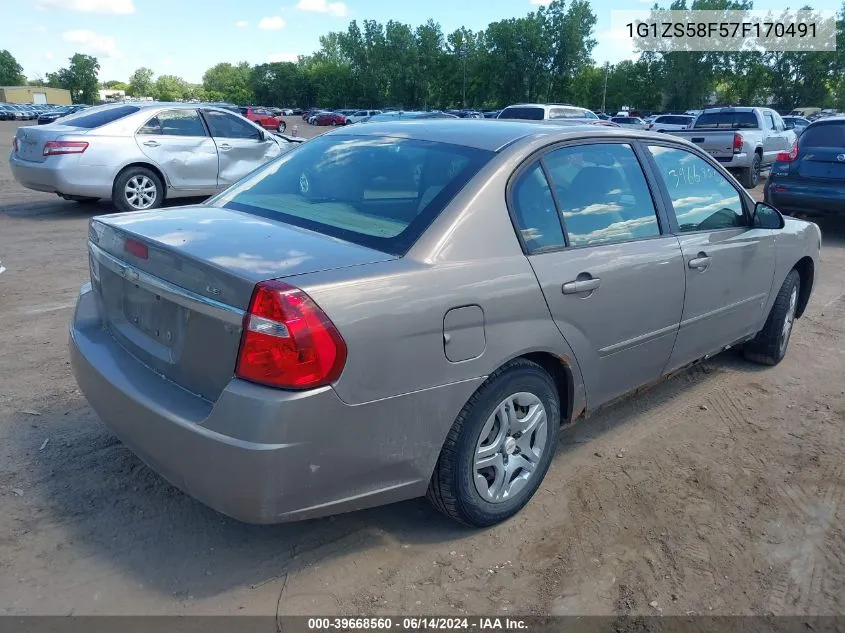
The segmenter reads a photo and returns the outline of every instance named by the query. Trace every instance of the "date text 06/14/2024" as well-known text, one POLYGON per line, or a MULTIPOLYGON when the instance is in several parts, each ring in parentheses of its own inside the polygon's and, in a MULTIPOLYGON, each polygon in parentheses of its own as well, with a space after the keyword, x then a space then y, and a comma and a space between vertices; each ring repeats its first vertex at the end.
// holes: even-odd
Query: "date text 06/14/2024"
POLYGON ((388 617, 343 617, 309 618, 307 622, 308 629, 313 631, 326 630, 361 630, 374 631, 405 630, 524 630, 528 628, 524 619, 503 617, 427 617, 419 616, 415 617, 394 618, 388 617))

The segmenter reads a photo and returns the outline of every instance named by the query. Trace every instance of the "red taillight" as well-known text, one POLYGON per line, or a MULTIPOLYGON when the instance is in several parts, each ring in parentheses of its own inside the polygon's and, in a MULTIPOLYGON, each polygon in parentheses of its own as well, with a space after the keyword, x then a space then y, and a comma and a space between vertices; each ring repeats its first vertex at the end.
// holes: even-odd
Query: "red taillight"
POLYGON ((256 284, 243 325, 243 330, 235 373, 239 378, 274 387, 296 389, 312 388, 331 383, 338 378, 345 365, 347 350, 344 340, 328 317, 304 291, 279 281, 267 281, 256 284))
POLYGON ((776 162, 785 163, 789 163, 793 162, 797 159, 799 154, 797 141, 789 152, 779 152, 776 157, 776 162))
POLYGON ((148 259, 148 247, 143 243, 131 238, 127 238, 124 242, 124 251, 133 255, 141 259, 148 259))
POLYGON ((79 154, 84 153, 90 143, 79 141, 49 141, 44 145, 43 156, 67 154, 79 154))
POLYGON ((740 153, 742 150, 744 141, 742 136, 738 133, 735 133, 733 137, 733 153, 740 153))

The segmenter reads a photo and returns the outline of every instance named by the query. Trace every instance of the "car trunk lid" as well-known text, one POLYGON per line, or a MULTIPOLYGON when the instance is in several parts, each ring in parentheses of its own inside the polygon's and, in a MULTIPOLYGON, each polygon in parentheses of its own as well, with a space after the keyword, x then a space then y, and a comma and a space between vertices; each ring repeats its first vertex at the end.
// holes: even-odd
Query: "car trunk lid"
POLYGON ((800 177, 827 180, 832 179, 845 181, 845 148, 818 147, 801 147, 799 155, 799 173, 800 177))
POLYGON ((17 156, 23 160, 40 163, 48 159, 44 154, 44 148, 47 142, 62 140, 73 140, 78 134, 84 134, 87 130, 59 124, 49 124, 41 126, 25 126, 19 127, 16 133, 17 145, 17 156))
POLYGON ((185 207, 166 210, 101 216, 92 221, 89 238, 92 285, 96 292, 103 325, 130 353, 165 378, 213 402, 234 374, 244 314, 256 282, 393 259, 394 256, 275 221, 228 209, 208 207, 185 207))

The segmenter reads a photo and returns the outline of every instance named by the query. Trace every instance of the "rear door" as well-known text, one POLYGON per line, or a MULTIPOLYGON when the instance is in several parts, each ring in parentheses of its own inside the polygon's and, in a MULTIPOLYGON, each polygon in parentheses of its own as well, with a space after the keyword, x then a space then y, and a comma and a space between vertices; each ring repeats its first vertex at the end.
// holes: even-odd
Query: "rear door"
POLYGON ((557 326, 574 351, 583 374, 590 406, 598 405, 659 377, 671 354, 683 308, 684 267, 677 239, 660 228, 667 223, 651 194, 633 146, 621 143, 572 144, 552 151, 518 175, 511 192, 513 218, 557 326))
POLYGON ((202 110, 203 117, 207 124, 218 152, 218 163, 217 184, 218 188, 226 188, 261 165, 281 154, 281 149, 272 137, 245 120, 232 114, 218 110, 202 110))
POLYGON ((763 164, 769 164, 774 162, 778 153, 786 150, 784 139, 782 134, 782 130, 778 130, 775 120, 774 115, 771 111, 765 110, 763 114, 763 164))
POLYGON ((197 109, 175 109, 162 111, 152 117, 136 132, 135 139, 142 152, 162 170, 172 187, 176 189, 212 192, 217 188, 218 156, 216 145, 209 135, 197 109))
POLYGON ((748 199, 741 189, 703 158, 690 150, 655 143, 647 145, 666 198, 671 206, 669 219, 683 251, 686 289, 682 320, 667 371, 673 370, 715 352, 755 332, 762 326, 763 310, 772 287, 775 261, 774 231, 751 227, 748 199))

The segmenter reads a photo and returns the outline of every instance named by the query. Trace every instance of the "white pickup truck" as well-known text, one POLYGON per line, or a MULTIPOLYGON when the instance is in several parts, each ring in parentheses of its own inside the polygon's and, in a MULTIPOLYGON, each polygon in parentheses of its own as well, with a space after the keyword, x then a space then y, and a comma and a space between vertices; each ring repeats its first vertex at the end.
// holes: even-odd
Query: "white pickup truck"
POLYGON ((798 138, 791 124, 785 123, 777 112, 768 108, 746 107, 708 108, 701 112, 689 129, 668 132, 673 135, 689 140, 710 154, 727 169, 731 170, 746 188, 755 188, 759 183, 761 170, 775 162, 778 153, 790 151, 798 138))

